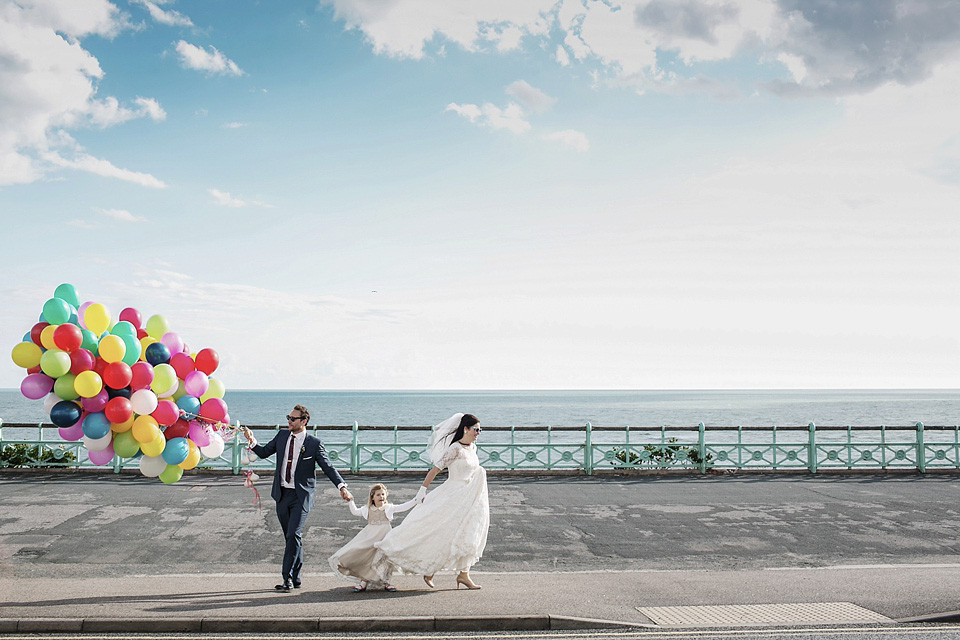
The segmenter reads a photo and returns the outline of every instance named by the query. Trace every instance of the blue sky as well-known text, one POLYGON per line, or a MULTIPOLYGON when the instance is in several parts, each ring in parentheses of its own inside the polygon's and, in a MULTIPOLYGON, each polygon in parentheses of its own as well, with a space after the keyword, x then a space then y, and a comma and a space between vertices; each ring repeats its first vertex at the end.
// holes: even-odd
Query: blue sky
MULTIPOLYGON (((0 199, 5 259, 0 267, 0 332, 13 347, 61 281, 75 284, 82 299, 164 315, 190 346, 218 350, 227 388, 412 389, 720 388, 955 388, 959 381, 960 199, 960 9, 956 3, 678 0, 454 2, 327 0, 321 2, 0 0, 0 199)), ((0 387, 17 387, 22 373, 10 362, 0 370, 0 387)))

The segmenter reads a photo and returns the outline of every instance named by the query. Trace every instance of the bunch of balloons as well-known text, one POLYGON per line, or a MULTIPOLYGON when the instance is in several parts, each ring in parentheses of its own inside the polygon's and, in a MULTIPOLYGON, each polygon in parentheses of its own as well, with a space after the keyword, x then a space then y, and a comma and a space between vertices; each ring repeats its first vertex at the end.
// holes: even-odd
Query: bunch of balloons
POLYGON ((64 441, 83 441, 91 463, 109 465, 115 458, 140 458, 139 467, 144 476, 155 477, 168 484, 179 481, 184 471, 194 468, 202 457, 218 458, 226 446, 219 430, 230 426, 223 382, 211 376, 219 365, 219 355, 209 347, 193 353, 161 315, 153 315, 143 323, 141 313, 133 307, 124 308, 116 319, 102 303, 80 302, 75 287, 62 283, 44 305, 39 320, 12 350, 13 362, 27 371, 19 389, 26 398, 45 401, 45 407, 64 441))

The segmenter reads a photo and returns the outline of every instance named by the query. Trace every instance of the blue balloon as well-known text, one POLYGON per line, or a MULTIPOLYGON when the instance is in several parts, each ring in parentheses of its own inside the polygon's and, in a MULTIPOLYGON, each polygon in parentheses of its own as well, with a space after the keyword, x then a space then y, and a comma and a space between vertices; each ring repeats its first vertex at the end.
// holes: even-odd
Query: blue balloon
POLYGON ((171 355, 168 347, 164 344, 160 342, 154 342, 146 348, 145 358, 148 363, 155 366, 169 362, 171 355))
POLYGON ((182 437, 176 437, 167 441, 161 455, 164 461, 169 465, 175 465, 179 464, 185 460, 189 454, 190 448, 187 439, 182 437))
POLYGON ((176 400, 176 405, 182 410, 189 414, 197 415, 201 406, 201 403, 199 399, 192 396, 186 395, 176 400))
POLYGON ((104 437, 110 432, 110 423, 103 412, 88 413, 83 421, 82 429, 85 436, 91 439, 99 439, 104 437))
POLYGON ((52 423, 59 427, 68 427, 73 425, 80 419, 82 412, 79 405, 71 401, 64 400, 56 403, 51 409, 50 418, 52 423))

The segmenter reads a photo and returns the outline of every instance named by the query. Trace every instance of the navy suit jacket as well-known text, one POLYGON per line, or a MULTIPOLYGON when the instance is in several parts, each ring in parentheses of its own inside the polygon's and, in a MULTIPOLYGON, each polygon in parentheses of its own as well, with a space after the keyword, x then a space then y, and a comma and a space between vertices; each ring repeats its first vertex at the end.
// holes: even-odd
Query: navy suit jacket
MULTIPOLYGON (((293 479, 298 498, 307 512, 313 507, 316 479, 316 467, 319 466, 334 485, 343 484, 343 479, 330 462, 319 439, 307 433, 300 451, 293 454, 299 455, 293 479)), ((271 494, 274 500, 279 502, 281 495, 281 468, 284 454, 279 452, 285 451, 290 433, 288 429, 283 429, 268 443, 264 445, 259 444, 250 448, 258 457, 265 458, 277 453, 275 474, 271 494)))

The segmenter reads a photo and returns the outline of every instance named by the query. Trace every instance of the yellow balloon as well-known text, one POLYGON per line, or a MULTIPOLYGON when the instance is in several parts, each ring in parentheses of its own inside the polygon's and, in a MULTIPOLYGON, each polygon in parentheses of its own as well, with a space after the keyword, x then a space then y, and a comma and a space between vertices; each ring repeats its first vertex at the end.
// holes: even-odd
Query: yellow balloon
POLYGON ((39 346, 32 342, 21 342, 14 346, 12 353, 13 362, 18 366, 24 368, 30 368, 38 366, 43 352, 39 346))
POLYGON ((84 322, 87 328, 92 331, 97 335, 100 335, 109 328, 111 321, 110 313, 105 305, 98 303, 94 303, 87 307, 84 313, 84 322))
POLYGON ((180 467, 185 470, 190 470, 196 467, 200 460, 201 456, 199 449, 193 441, 188 439, 190 449, 187 458, 178 465, 180 467))
POLYGON ((165 447, 166 440, 162 433, 158 432, 157 436, 151 442, 145 443, 141 443, 141 450, 145 456, 155 457, 160 455, 165 447))
POLYGON ((146 361, 146 350, 149 345, 159 341, 149 336, 144 337, 139 340, 141 347, 141 353, 139 359, 141 361, 146 361))
MULTIPOLYGON (((132 427, 132 432, 135 439, 143 445, 143 444, 152 442, 158 435, 163 436, 159 429, 157 421, 151 415, 141 415, 135 418, 132 427)), ((141 445, 141 449, 147 455, 159 455, 157 454, 149 454, 141 445)))
POLYGON ((128 431, 131 429, 135 420, 135 418, 132 414, 131 417, 126 421, 122 423, 111 423, 111 430, 116 433, 120 433, 128 431))
POLYGON ((41 331, 40 340, 43 347, 48 350, 58 348, 55 343, 53 335, 55 330, 60 325, 49 325, 41 331))
POLYGON ((216 378, 209 378, 209 383, 207 392, 200 397, 201 403, 211 398, 220 398, 222 399, 225 394, 225 387, 222 381, 216 378))
POLYGON ((99 394, 103 387, 102 377, 96 371, 88 370, 77 374, 74 380, 74 389, 79 396, 86 398, 91 398, 99 394))
POLYGON ((126 346, 122 338, 116 335, 107 335, 99 340, 98 350, 99 356, 108 363, 121 362, 126 353, 126 346))
POLYGON ((186 392, 183 379, 178 379, 178 386, 176 390, 171 397, 172 400, 175 401, 186 395, 186 392))
POLYGON ((146 323, 146 331, 148 335, 156 340, 160 340, 163 336, 165 334, 170 332, 169 324, 163 316, 158 314, 150 317, 146 323))

